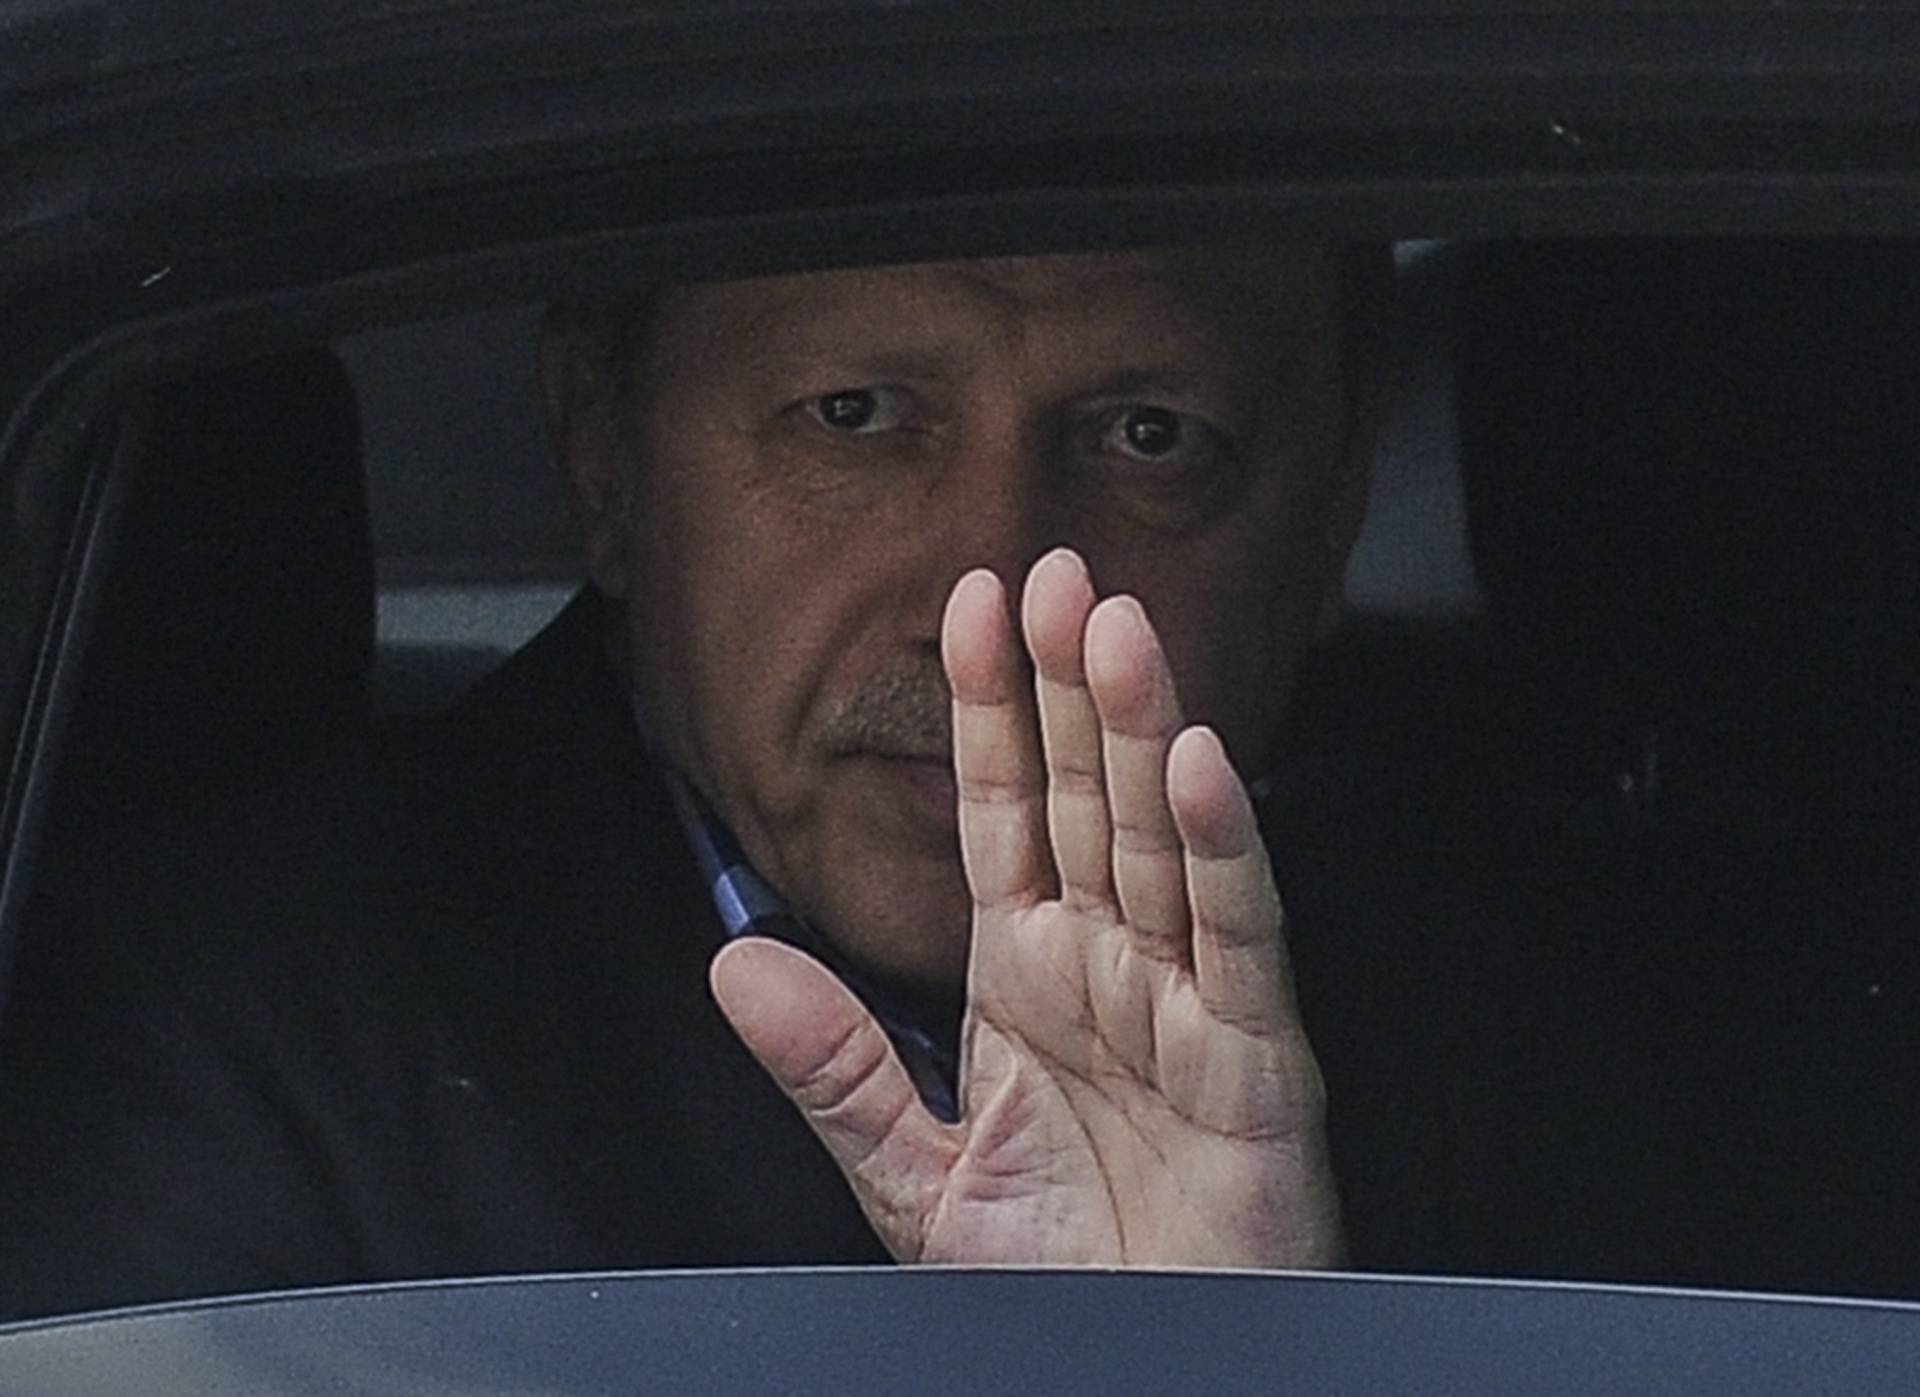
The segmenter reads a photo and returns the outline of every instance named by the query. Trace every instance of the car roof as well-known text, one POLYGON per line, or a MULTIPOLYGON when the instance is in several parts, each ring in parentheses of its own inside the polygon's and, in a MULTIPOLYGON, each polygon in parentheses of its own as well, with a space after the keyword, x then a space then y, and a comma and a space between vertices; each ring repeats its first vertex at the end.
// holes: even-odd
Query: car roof
POLYGON ((1920 205, 1920 49, 1914 16, 1889 8, 1739 3, 1677 12, 1615 5, 1126 3, 703 3, 273 0, 236 9, 222 0, 35 0, 0 20, 0 306, 16 330, 9 377, 44 366, 87 333, 202 302, 375 277, 390 315, 403 272, 431 268, 443 296, 463 268, 472 299, 519 300, 533 274, 503 247, 543 243, 581 281, 626 281, 674 242, 723 269, 1110 239, 1122 206, 1129 237, 1173 236, 1251 216, 1377 235, 1579 231, 1905 231, 1920 205), (641 230, 653 236, 639 263, 609 246, 641 230))

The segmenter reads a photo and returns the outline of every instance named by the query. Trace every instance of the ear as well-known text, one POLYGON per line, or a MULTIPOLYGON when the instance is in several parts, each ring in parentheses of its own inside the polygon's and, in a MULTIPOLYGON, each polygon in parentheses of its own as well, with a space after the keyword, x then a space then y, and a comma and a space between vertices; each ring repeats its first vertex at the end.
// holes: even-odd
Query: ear
POLYGON ((573 503, 583 528, 589 575, 602 593, 617 598, 625 594, 633 493, 631 446, 621 427, 621 404, 626 385, 612 381, 613 368, 602 337, 567 307, 550 307, 542 326, 538 369, 551 452, 567 474, 573 503))

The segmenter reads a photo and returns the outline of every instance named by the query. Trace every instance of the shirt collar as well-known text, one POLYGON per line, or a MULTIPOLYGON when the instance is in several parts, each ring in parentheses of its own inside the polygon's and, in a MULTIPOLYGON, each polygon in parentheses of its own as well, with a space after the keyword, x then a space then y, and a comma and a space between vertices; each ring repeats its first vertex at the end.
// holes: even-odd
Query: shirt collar
POLYGON ((832 970, 874 1015, 889 1038, 929 1110, 944 1121, 957 1121, 958 1024, 931 1024, 846 961, 752 866, 731 830, 676 767, 653 744, 635 706, 635 720, 643 742, 671 794, 678 821, 728 941, 755 934, 780 940, 809 954, 832 970))

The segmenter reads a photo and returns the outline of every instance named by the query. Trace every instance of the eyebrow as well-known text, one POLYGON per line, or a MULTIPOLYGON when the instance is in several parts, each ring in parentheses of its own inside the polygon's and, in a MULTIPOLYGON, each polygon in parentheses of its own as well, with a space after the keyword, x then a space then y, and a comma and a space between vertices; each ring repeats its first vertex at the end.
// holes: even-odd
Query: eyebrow
POLYGON ((858 371, 882 377, 908 379, 943 379, 951 376, 956 357, 950 349, 934 348, 885 349, 873 352, 856 352, 849 354, 844 362, 858 371))
MULTIPOLYGON (((794 287, 771 295, 750 321, 748 329, 759 349, 784 359, 797 355, 829 364, 850 376, 934 380, 949 379, 965 355, 964 348, 940 338, 921 339, 916 326, 881 322, 877 316, 820 298, 813 289, 794 287), (864 332, 878 323, 883 328, 871 337, 864 332)), ((1172 346, 1164 342, 1140 346, 1144 360, 1114 370, 1085 390, 1085 395, 1120 397, 1152 390, 1189 394, 1219 388, 1221 364, 1208 337, 1185 324, 1171 334, 1172 346), (1194 354, 1181 355, 1182 347, 1197 351, 1205 366, 1196 365, 1194 354)), ((1097 292, 1102 285, 1149 285, 1169 291, 1191 292, 1185 280, 1153 266, 1112 271, 1090 279, 1082 291, 1097 292)), ((942 269, 945 279, 1007 299, 1007 288, 964 267, 942 269)))
POLYGON ((1184 366, 1168 363, 1123 369, 1101 379, 1089 391, 1088 396, 1128 396, 1156 389, 1181 394, 1197 393, 1204 388, 1217 385, 1217 376, 1197 372, 1184 366))
POLYGON ((797 353, 809 358, 831 359, 853 370, 907 376, 938 374, 951 365, 953 351, 948 345, 865 345, 859 332, 876 318, 840 307, 826 308, 807 294, 795 293, 773 297, 751 317, 745 326, 753 344, 749 353, 786 359, 797 353))

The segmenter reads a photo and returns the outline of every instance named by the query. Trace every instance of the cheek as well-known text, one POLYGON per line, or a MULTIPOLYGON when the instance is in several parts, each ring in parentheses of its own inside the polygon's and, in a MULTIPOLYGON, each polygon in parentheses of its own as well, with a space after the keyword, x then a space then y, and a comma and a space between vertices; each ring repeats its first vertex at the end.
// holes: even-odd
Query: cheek
POLYGON ((701 441, 674 440, 667 450, 655 436, 635 490, 627 572, 627 597, 635 680, 651 723, 680 762, 697 766, 690 745, 710 746, 714 729, 751 723, 769 690, 755 675, 768 662, 763 603, 769 592, 770 553, 753 545, 725 469, 725 460, 701 441))
POLYGON ((644 514, 633 562, 631 597, 636 670, 646 708, 676 758, 728 801, 745 801, 770 818, 802 801, 810 774, 807 728, 853 644, 864 584, 852 563, 857 554, 828 522, 754 487, 741 443, 701 440, 654 462, 661 470, 638 498, 644 514))
POLYGON ((806 663, 813 620, 803 600, 808 594, 805 559, 764 547, 745 535, 729 537, 696 524, 671 541, 663 539, 633 599, 636 642, 647 693, 665 709, 677 712, 711 759, 719 751, 738 759, 781 750, 786 744, 783 731, 797 721, 791 711, 807 687, 806 663))
POLYGON ((1159 632, 1187 719, 1219 729, 1234 759, 1246 773, 1264 763, 1283 722, 1292 682, 1315 631, 1321 589, 1305 581, 1281 576, 1279 550, 1270 542, 1260 548, 1236 549, 1210 559, 1192 560, 1140 581, 1139 592, 1159 632))
POLYGON ((1201 605, 1189 605, 1169 614, 1161 626, 1162 637, 1185 711, 1191 721, 1209 723, 1243 739, 1248 715, 1260 711, 1274 671, 1273 635, 1261 616, 1261 597, 1227 586, 1210 594, 1201 605))

